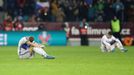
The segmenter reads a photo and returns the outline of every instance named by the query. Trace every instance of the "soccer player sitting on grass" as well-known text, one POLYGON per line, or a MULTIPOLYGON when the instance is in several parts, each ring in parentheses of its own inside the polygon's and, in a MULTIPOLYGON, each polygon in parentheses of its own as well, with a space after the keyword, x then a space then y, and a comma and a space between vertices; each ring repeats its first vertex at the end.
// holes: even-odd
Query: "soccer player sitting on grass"
POLYGON ((126 52, 128 50, 126 49, 125 49, 120 41, 121 40, 119 40, 112 35, 112 32, 108 32, 108 34, 104 35, 101 40, 101 51, 104 52, 113 52, 117 46, 121 51, 122 52, 126 52))
POLYGON ((44 46, 44 45, 39 44, 35 42, 33 37, 31 36, 29 37, 25 37, 21 38, 18 44, 18 52, 19 58, 32 58, 33 57, 35 53, 37 53, 41 55, 46 59, 54 59, 55 57, 49 55, 43 50, 44 46))

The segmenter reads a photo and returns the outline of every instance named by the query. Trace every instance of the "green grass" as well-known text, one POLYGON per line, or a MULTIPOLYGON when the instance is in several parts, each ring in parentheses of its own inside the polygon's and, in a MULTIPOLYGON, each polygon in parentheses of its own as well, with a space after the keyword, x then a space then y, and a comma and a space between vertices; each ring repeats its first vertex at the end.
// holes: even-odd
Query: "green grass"
POLYGON ((100 52, 99 47, 90 47, 92 46, 86 47, 68 47, 70 46, 64 47, 47 47, 47 49, 46 51, 51 55, 57 56, 55 60, 51 60, 43 59, 41 56, 37 55, 32 59, 30 59, 20 60, 17 55, 17 47, 5 46, 4 47, 0 47, 0 75, 134 75, 134 47, 127 47, 128 50, 130 50, 126 53, 121 53, 117 48, 115 52, 111 53, 102 53, 100 52))

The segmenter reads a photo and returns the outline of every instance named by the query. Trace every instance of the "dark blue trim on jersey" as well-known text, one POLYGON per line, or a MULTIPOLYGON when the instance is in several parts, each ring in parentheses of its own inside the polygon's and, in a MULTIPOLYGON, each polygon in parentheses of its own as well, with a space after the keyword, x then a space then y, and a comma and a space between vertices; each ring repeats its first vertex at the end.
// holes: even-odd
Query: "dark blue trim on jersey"
POLYGON ((21 45, 21 48, 25 49, 25 50, 29 48, 31 46, 25 43, 21 45))
POLYGON ((30 52, 29 51, 28 49, 30 46, 26 44, 22 44, 24 45, 21 45, 19 52, 19 55, 24 55, 30 52), (21 48, 25 50, 28 50, 22 54, 22 52, 21 48))

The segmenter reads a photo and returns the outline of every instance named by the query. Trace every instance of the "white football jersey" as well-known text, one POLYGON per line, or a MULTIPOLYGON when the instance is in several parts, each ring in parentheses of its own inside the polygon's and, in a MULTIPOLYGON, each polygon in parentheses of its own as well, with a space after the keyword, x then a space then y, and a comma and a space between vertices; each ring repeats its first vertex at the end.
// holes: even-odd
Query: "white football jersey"
POLYGON ((22 37, 19 42, 18 45, 18 54, 21 47, 22 48, 23 45, 27 46, 26 45, 28 46, 27 43, 29 40, 28 41, 29 37, 22 37))
POLYGON ((19 48, 22 44, 24 44, 28 41, 28 37, 22 37, 19 42, 18 45, 19 48))
POLYGON ((101 43, 107 44, 107 43, 111 44, 109 43, 113 40, 117 41, 115 40, 117 40, 113 35, 111 38, 107 38, 107 37, 108 36, 104 35, 101 40, 101 43))

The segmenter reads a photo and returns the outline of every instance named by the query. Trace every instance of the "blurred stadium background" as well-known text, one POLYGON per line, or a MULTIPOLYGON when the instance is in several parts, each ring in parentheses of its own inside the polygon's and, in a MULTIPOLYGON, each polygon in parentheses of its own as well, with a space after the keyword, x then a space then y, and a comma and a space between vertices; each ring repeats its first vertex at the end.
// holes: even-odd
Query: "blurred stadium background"
POLYGON ((86 75, 84 74, 99 75, 97 74, 104 75, 108 74, 111 75, 134 75, 133 69, 134 57, 133 53, 134 37, 134 0, 0 0, 0 73, 4 75, 18 75, 16 74, 23 75, 21 74, 30 75, 28 74, 37 75, 37 74, 42 75, 46 74, 53 75, 60 75, 58 74, 67 75, 73 74, 76 75, 86 75), (17 46, 19 39, 24 36, 34 36, 36 41, 43 44, 47 44, 47 52, 56 56, 58 59, 50 61, 43 60, 38 56, 31 60, 19 60, 17 56, 17 46), (110 53, 106 54, 105 53, 101 53, 99 48, 100 44, 100 40, 103 34, 105 34, 111 30, 110 26, 112 20, 115 15, 120 21, 121 29, 121 36, 122 42, 128 50, 128 52, 123 54, 118 51, 114 53, 110 53), (81 41, 81 34, 86 34, 86 39, 83 45, 81 41), (87 46, 80 46, 85 45, 87 46))

